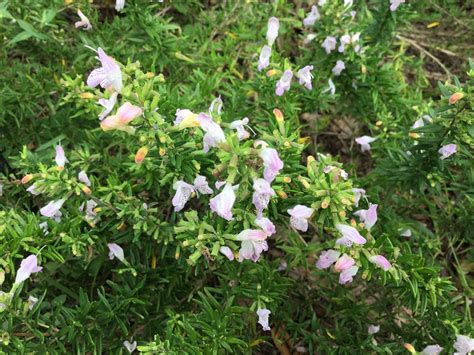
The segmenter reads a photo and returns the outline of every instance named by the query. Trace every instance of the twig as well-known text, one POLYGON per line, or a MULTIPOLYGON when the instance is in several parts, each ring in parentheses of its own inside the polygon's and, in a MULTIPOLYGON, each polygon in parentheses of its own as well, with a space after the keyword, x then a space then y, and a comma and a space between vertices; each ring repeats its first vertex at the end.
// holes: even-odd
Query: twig
POLYGON ((408 43, 430 58, 435 62, 444 70, 448 77, 450 79, 452 75, 448 68, 436 57, 424 48, 421 46, 415 41, 405 37, 396 34, 396 38, 400 40, 404 41, 408 43))

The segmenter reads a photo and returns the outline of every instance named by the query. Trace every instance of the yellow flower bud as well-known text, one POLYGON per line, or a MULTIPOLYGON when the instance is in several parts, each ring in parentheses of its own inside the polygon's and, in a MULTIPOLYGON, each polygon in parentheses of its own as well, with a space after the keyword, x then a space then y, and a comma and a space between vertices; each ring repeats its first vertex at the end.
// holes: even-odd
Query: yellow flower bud
POLYGON ((411 132, 410 131, 409 136, 414 139, 417 139, 421 136, 417 133, 411 132))
POLYGON ((272 70, 267 71, 267 74, 266 72, 267 77, 270 77, 277 74, 279 71, 277 70, 272 69, 272 70))
POLYGON ((357 224, 357 222, 353 219, 352 218, 350 222, 351 226, 355 227, 357 224))
POLYGON ((145 74, 146 78, 150 79, 154 77, 155 75, 155 74, 151 72, 148 72, 145 74))
POLYGON ((273 111, 273 115, 274 114, 277 121, 278 122, 284 122, 284 118, 283 114, 279 109, 275 108, 273 111))
POLYGON ((178 126, 180 130, 184 129, 185 128, 195 127, 199 127, 200 125, 196 118, 199 115, 192 113, 187 116, 180 122, 178 126))
POLYGON ((289 141, 285 141, 284 143, 284 147, 289 148, 291 147, 291 143, 289 141))
POLYGON ((80 96, 81 99, 93 99, 94 97, 94 95, 92 93, 86 92, 85 93, 81 93, 80 96))
POLYGON ((451 97, 449 99, 449 104, 453 105, 457 103, 458 101, 464 97, 464 93, 460 92, 458 92, 451 95, 451 97))
POLYGON ((279 197, 283 199, 287 199, 288 197, 288 196, 284 191, 280 190, 278 190, 277 193, 279 197))
POLYGON ((164 156, 166 154, 166 150, 164 148, 160 147, 159 150, 159 154, 160 156, 164 156))
POLYGON ((309 164, 313 162, 314 160, 315 162, 315 158, 311 155, 310 154, 307 158, 307 163, 309 164))
POLYGON ((305 144, 309 142, 311 138, 309 137, 301 137, 296 141, 300 144, 305 144))
POLYGON ((135 156, 135 163, 139 165, 142 164, 143 160, 144 160, 148 153, 148 149, 145 145, 145 147, 141 147, 137 152, 135 156))
POLYGON ((291 177, 289 177, 285 176, 283 179, 284 182, 286 183, 290 183, 292 181, 291 177))
POLYGON ((165 142, 166 144, 166 137, 164 136, 160 136, 159 139, 160 143, 164 144, 165 142))
POLYGON ((21 183, 24 184, 26 184, 34 178, 34 175, 32 174, 28 174, 26 175, 21 179, 21 183))
POLYGON ((82 189, 82 190, 85 194, 90 195, 92 192, 90 188, 86 186, 85 185, 82 189))
POLYGON ((376 126, 379 127, 384 123, 380 120, 379 119, 376 123, 376 126))
POLYGON ((339 211, 339 213, 338 213, 341 218, 345 218, 346 216, 346 212, 344 211, 339 211))
POLYGON ((416 354, 416 351, 414 347, 412 347, 414 346, 408 343, 405 343, 404 345, 405 349, 406 349, 412 354, 416 354))

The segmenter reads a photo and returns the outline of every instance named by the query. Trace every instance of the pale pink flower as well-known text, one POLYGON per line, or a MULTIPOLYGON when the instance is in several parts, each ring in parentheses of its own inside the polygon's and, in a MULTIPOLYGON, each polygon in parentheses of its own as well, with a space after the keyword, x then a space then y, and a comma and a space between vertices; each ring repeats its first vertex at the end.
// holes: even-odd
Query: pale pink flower
POLYGON ((399 6, 403 3, 405 3, 405 0, 390 0, 390 9, 392 12, 396 11, 399 6))
POLYGON ((120 12, 124 7, 125 3, 125 0, 116 0, 116 2, 115 7, 116 11, 120 12))
POLYGON ((229 128, 237 131, 237 136, 239 140, 240 141, 246 139, 250 137, 250 133, 249 132, 245 130, 245 126, 248 126, 249 121, 250 120, 246 117, 241 120, 236 120, 230 123, 229 128))
POLYGON ((204 113, 200 113, 195 119, 200 123, 200 127, 206 132, 203 138, 203 149, 206 154, 209 151, 210 147, 215 147, 219 144, 225 142, 225 135, 221 127, 215 122, 211 118, 211 117, 204 113))
POLYGON ((308 228, 308 219, 313 215, 314 209, 307 207, 303 205, 295 205, 292 209, 288 209, 287 212, 291 216, 290 221, 291 225, 296 229, 301 231, 306 232, 308 228))
POLYGON ((271 47, 266 45, 264 46, 263 46, 260 53, 259 58, 257 69, 259 72, 263 70, 264 68, 268 67, 270 63, 271 51, 271 47))
POLYGON ((266 209, 272 196, 275 196, 275 191, 271 188, 270 184, 267 180, 259 178, 255 180, 253 185, 254 191, 252 198, 252 201, 255 206, 257 210, 257 217, 261 217, 264 209, 266 209))
POLYGON ((359 204, 359 202, 361 197, 365 196, 366 192, 364 189, 358 188, 353 188, 352 191, 353 192, 355 197, 354 200, 354 204, 357 208, 359 204))
POLYGON ((268 250, 268 245, 266 239, 268 236, 266 232, 262 230, 258 230, 246 229, 237 235, 235 239, 242 242, 241 247, 239 251, 239 262, 242 262, 244 260, 251 260, 257 262, 262 252, 268 250))
POLYGON ((259 156, 263 160, 264 166, 264 171, 263 173, 264 177, 268 182, 272 182, 278 174, 281 169, 283 169, 284 165, 283 161, 279 157, 277 150, 271 148, 265 147, 260 151, 259 156))
POLYGON ((279 22, 278 18, 274 17, 271 17, 268 21, 268 25, 266 37, 267 37, 268 45, 272 46, 278 35, 279 27, 279 22))
POLYGON ((131 343, 127 340, 126 339, 123 343, 123 345, 127 350, 130 354, 134 352, 137 346, 137 342, 135 341, 132 343, 131 343))
POLYGON ((311 65, 307 65, 298 71, 297 75, 299 79, 300 84, 305 86, 308 90, 312 90, 312 80, 313 76, 311 72, 313 70, 313 66, 311 65))
POLYGON ((313 5, 311 8, 311 10, 303 21, 303 25, 307 27, 309 26, 313 26, 316 21, 320 18, 320 15, 317 6, 313 5))
POLYGON ((441 347, 437 344, 433 345, 426 346, 420 353, 422 355, 436 355, 440 354, 443 349, 442 347, 441 347))
POLYGON ((353 258, 346 254, 343 254, 337 261, 334 268, 336 272, 341 272, 348 269, 356 264, 353 258))
POLYGON ((344 245, 348 247, 352 246, 353 243, 360 245, 362 245, 366 243, 366 239, 360 235, 358 231, 354 228, 348 225, 340 224, 336 224, 336 228, 343 236, 336 241, 336 244, 340 244, 344 245))
POLYGON ((232 251, 229 247, 225 246, 221 246, 223 247, 220 247, 219 251, 224 255, 231 261, 235 260, 234 259, 234 255, 232 251))
POLYGON ((378 333, 380 329, 380 326, 378 325, 369 325, 368 328, 368 334, 371 335, 378 333))
POLYGON ((128 124, 143 113, 142 108, 138 107, 127 102, 120 107, 115 115, 111 115, 104 119, 101 123, 101 127, 104 131, 115 130, 120 130, 132 134, 135 132, 135 128, 128 125, 128 124))
POLYGON ((109 249, 109 259, 112 260, 115 258, 116 258, 122 262, 124 262, 125 258, 124 257, 124 252, 122 248, 118 245, 115 243, 108 243, 107 245, 109 249))
POLYGON ((215 182, 215 186, 218 190, 219 189, 227 183, 224 181, 217 181, 215 182))
POLYGON ((21 261, 20 267, 17 272, 14 284, 19 284, 24 281, 28 279, 31 275, 32 273, 36 273, 42 271, 42 267, 38 266, 38 261, 36 256, 34 255, 29 255, 29 256, 21 261))
POLYGON ((214 192, 213 191, 209 186, 207 180, 205 176, 197 175, 193 183, 194 185, 194 187, 199 193, 204 194, 211 194, 214 192))
POLYGON ((376 256, 371 256, 369 259, 369 261, 373 263, 384 270, 384 271, 388 271, 392 266, 391 264, 384 256, 380 255, 374 255, 376 256))
POLYGON ((371 150, 370 143, 374 142, 377 139, 364 135, 366 136, 362 136, 355 139, 356 143, 358 143, 361 147, 362 152, 369 151, 371 150))
POLYGON ((322 44, 322 46, 325 50, 328 55, 329 53, 330 55, 331 51, 335 50, 337 44, 337 40, 336 37, 332 36, 328 36, 324 41, 322 44))
POLYGON ((358 268, 357 266, 353 266, 341 272, 339 278, 339 283, 341 284, 345 284, 353 281, 353 276, 355 276, 357 274, 358 268))
POLYGON ((178 212, 182 210, 187 202, 191 197, 195 190, 194 186, 187 183, 182 180, 179 180, 174 183, 173 187, 176 191, 176 192, 172 200, 172 204, 174 207, 175 212, 178 212))
POLYGON ((87 80, 87 85, 91 87, 95 87, 99 85, 103 88, 113 87, 115 91, 120 93, 122 88, 122 74, 119 66, 112 57, 109 56, 99 47, 97 51, 102 67, 93 70, 90 74, 87 80))
POLYGON ((341 43, 338 49, 339 52, 343 53, 345 50, 345 46, 348 45, 352 45, 354 48, 355 52, 359 52, 360 50, 360 46, 358 43, 360 39, 360 33, 356 33, 351 35, 347 34, 343 35, 340 39, 340 43, 341 43))
POLYGON ((455 354, 462 355, 471 353, 474 349, 474 339, 473 339, 468 336, 462 335, 457 335, 456 337, 456 341, 453 345, 457 352, 455 354))
POLYGON ((92 28, 91 24, 88 18, 84 15, 80 9, 79 10, 78 8, 77 13, 80 18, 80 21, 75 22, 75 26, 76 28, 83 27, 85 31, 86 30, 91 30, 92 28))
POLYGON ((333 264, 339 259, 340 253, 340 252, 335 250, 329 249, 331 250, 323 251, 321 254, 317 262, 316 263, 316 267, 319 269, 325 269, 329 267, 333 264))
POLYGON ((61 208, 66 200, 65 199, 61 199, 59 200, 49 202, 46 206, 45 206, 40 209, 40 214, 46 217, 53 218, 53 219, 61 216, 62 215, 60 211, 61 208))
POLYGON ((67 158, 66 158, 64 150, 61 145, 58 144, 55 148, 56 153, 55 158, 56 165, 63 168, 64 167, 66 162, 68 162, 67 158))
POLYGON ((229 183, 226 184, 222 191, 216 196, 210 199, 210 207, 212 211, 216 213, 221 217, 229 221, 233 219, 232 208, 236 200, 236 196, 234 190, 238 188, 239 185, 233 186, 229 183))
POLYGON ((424 122, 423 118, 420 118, 416 121, 415 122, 411 128, 414 129, 416 129, 424 126, 424 122))
POLYGON ((291 85, 291 81, 293 76, 293 74, 291 70, 285 70, 285 71, 280 79, 276 84, 276 87, 275 92, 277 96, 281 96, 283 95, 285 91, 289 91, 291 85))
POLYGON ((345 64, 342 60, 338 60, 332 70, 332 71, 335 76, 339 76, 341 73, 345 68, 345 64))
POLYGON ((374 204, 369 204, 369 209, 356 211, 354 214, 359 217, 360 221, 364 222, 366 230, 370 230, 375 224, 377 220, 377 209, 378 205, 374 204))
POLYGON ((83 170, 79 172, 78 176, 78 180, 83 183, 87 186, 89 187, 91 186, 91 182, 88 177, 85 171, 83 170))
POLYGON ((271 311, 267 309, 261 309, 259 308, 256 312, 259 318, 258 323, 263 327, 261 328, 265 331, 269 331, 271 330, 269 326, 269 316, 271 313, 271 311))
POLYGON ((38 192, 37 190, 37 186, 34 184, 32 185, 28 188, 25 190, 34 196, 36 196, 40 194, 39 190, 38 192))
POLYGON ((261 217, 256 219, 255 219, 254 223, 262 229, 267 235, 268 236, 270 236, 276 233, 276 229, 274 224, 271 221, 271 220, 265 217, 261 217))
POLYGON ((443 146, 438 150, 438 151, 441 156, 440 158, 443 160, 447 158, 453 154, 457 152, 457 148, 456 144, 448 144, 443 146))
POLYGON ((106 117, 107 117, 109 113, 113 110, 117 101, 118 93, 114 91, 108 100, 103 98, 99 99, 99 104, 104 107, 104 110, 100 113, 99 118, 100 122, 101 121, 106 117))

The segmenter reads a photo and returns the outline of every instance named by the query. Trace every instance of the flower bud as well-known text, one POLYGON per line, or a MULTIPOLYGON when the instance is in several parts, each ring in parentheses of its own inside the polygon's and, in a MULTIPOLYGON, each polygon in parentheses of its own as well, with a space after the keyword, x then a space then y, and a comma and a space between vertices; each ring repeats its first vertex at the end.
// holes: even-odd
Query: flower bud
POLYGON ((267 77, 270 77, 277 74, 279 71, 277 70, 272 69, 272 70, 267 71, 267 74, 266 72, 267 77))
POLYGON ((143 163, 143 161, 147 155, 148 153, 148 149, 145 145, 144 147, 141 147, 137 152, 135 156, 135 163, 139 165, 143 163))
POLYGON ((421 136, 417 133, 411 132, 409 134, 410 137, 416 139, 420 137, 421 136))
POLYGON ((281 190, 277 190, 279 191, 276 191, 279 197, 283 199, 287 199, 288 198, 287 194, 283 191, 281 190))
POLYGON ((416 351, 414 347, 412 347, 414 346, 408 343, 405 343, 404 346, 411 354, 416 354, 416 351))
POLYGON ((159 150, 159 154, 160 156, 164 156, 166 154, 166 150, 164 148, 160 147, 159 150))
POLYGON ((273 111, 274 114, 277 121, 278 122, 284 122, 284 118, 283 114, 279 109, 275 108, 273 111))
POLYGON ((21 183, 24 184, 26 184, 34 178, 34 175, 32 174, 28 174, 26 175, 21 179, 21 183))
POLYGON ((80 96, 81 99, 93 99, 94 97, 94 95, 92 93, 86 92, 85 93, 81 93, 80 96))
POLYGON ((292 181, 291 177, 284 176, 286 177, 283 178, 283 182, 288 183, 290 183, 292 181))
POLYGON ((85 194, 90 195, 92 192, 90 188, 86 186, 85 185, 82 189, 82 190, 85 194))
POLYGON ((155 75, 155 74, 151 72, 147 72, 145 75, 147 79, 150 79, 154 77, 155 75))
POLYGON ((449 100, 449 104, 453 105, 457 103, 458 101, 464 97, 464 93, 461 92, 457 92, 450 96, 449 100))

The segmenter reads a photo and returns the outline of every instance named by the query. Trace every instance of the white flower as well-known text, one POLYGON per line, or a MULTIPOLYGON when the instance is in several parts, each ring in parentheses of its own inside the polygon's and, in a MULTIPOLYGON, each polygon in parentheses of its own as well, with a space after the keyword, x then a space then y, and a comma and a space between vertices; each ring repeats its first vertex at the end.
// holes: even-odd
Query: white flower
POLYGON ((258 323, 263 327, 261 328, 265 331, 270 331, 271 329, 269 326, 269 316, 271 313, 271 311, 265 308, 263 309, 258 308, 257 312, 256 312, 259 318, 258 323))
POLYGON ((332 70, 332 71, 335 76, 339 76, 341 73, 345 68, 345 64, 342 60, 338 60, 332 70))
POLYGON ((127 340, 126 339, 123 343, 123 345, 127 350, 129 353, 133 353, 135 350, 137 346, 137 342, 135 341, 132 343, 131 343, 127 340))
POLYGON ((268 20, 268 24, 267 35, 266 35, 269 47, 270 46, 272 46, 278 35, 279 27, 279 22, 278 18, 274 17, 272 17, 268 20))
POLYGON ((178 212, 182 210, 187 202, 191 197, 192 194, 195 190, 194 186, 187 183, 182 180, 178 180, 173 186, 173 187, 176 191, 176 192, 172 200, 172 203, 174 207, 175 212, 178 212))
POLYGON ((453 345, 457 352, 455 354, 459 355, 463 355, 468 354, 473 351, 474 351, 474 339, 464 335, 457 335, 456 337, 456 341, 453 345))
POLYGON ((368 328, 368 334, 371 335, 378 333, 380 329, 380 326, 378 325, 369 325, 368 328))
POLYGON ((317 6, 313 5, 310 12, 309 12, 307 16, 303 21, 303 25, 307 27, 310 26, 314 25, 314 24, 320 17, 320 15, 317 6))
POLYGON ((92 28, 91 24, 88 18, 84 15, 80 9, 79 10, 78 8, 77 13, 80 18, 80 21, 75 22, 75 28, 84 27, 84 30, 91 30, 92 28))

